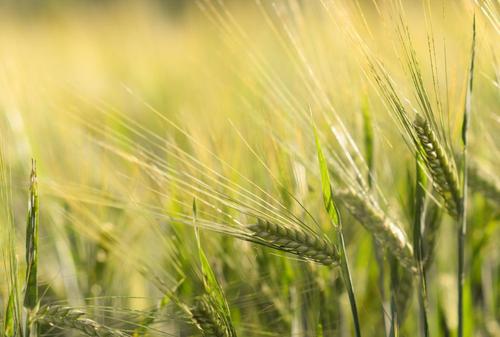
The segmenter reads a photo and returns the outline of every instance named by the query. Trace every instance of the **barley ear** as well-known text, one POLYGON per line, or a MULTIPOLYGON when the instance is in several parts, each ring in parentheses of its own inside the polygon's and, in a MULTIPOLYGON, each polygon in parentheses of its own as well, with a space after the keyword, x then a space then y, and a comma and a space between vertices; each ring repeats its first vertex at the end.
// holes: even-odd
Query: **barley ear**
POLYGON ((447 211, 453 217, 457 219, 460 213, 461 205, 461 198, 457 171, 448 157, 444 148, 440 143, 435 133, 426 119, 420 115, 418 113, 414 122, 414 126, 420 145, 420 151, 424 160, 427 169, 432 178, 434 187, 444 200, 447 211))
POLYGON ((56 306, 47 306, 40 309, 34 318, 37 323, 44 324, 62 329, 72 329, 77 330, 90 337, 126 337, 130 335, 101 324, 93 320, 84 317, 85 313, 79 310, 69 307, 54 305, 56 306))
POLYGON ((213 300, 209 295, 206 294, 195 299, 194 305, 188 310, 191 312, 191 318, 204 337, 228 337, 235 336, 232 331, 228 330, 225 320, 220 311, 215 306, 213 300))
POLYGON ((387 216, 383 212, 374 201, 365 196, 351 190, 337 190, 335 193, 338 200, 351 214, 358 221, 371 233, 379 244, 387 249, 399 262, 404 267, 412 271, 416 271, 413 254, 413 248, 404 230, 387 216))
POLYGON ((319 237, 313 233, 304 231, 299 229, 283 227, 269 222, 264 222, 259 220, 257 224, 249 226, 249 230, 252 232, 252 236, 255 242, 274 249, 279 250, 293 254, 303 258, 309 260, 325 265, 336 265, 340 262, 338 253, 333 245, 325 239, 319 237))

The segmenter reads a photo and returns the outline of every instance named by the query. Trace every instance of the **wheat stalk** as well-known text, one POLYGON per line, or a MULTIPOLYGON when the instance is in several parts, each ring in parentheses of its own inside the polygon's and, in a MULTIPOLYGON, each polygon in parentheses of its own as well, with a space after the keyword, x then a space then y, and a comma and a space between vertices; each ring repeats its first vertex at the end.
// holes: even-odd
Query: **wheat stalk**
POLYGON ((83 317, 85 313, 79 310, 69 307, 54 305, 56 306, 47 306, 40 309, 35 318, 37 323, 45 324, 61 328, 74 329, 83 332, 85 335, 93 337, 125 337, 130 335, 98 323, 96 321, 83 317))
POLYGON ((449 159, 443 147, 439 141, 427 120, 417 114, 414 125, 421 147, 426 166, 433 180, 433 186, 443 199, 445 203, 446 208, 451 216, 457 218, 460 213, 461 203, 461 199, 457 173, 456 170, 449 159))
POLYGON ((297 255, 309 260, 325 265, 339 264, 339 256, 334 246, 326 240, 319 237, 312 233, 296 229, 281 226, 268 222, 259 222, 249 228, 253 233, 253 237, 257 239, 259 243, 269 246, 273 248, 297 255))
POLYGON ((369 199, 351 190, 340 190, 336 192, 337 198, 348 210, 374 237, 378 243, 389 250, 398 260, 404 267, 413 271, 414 267, 413 249, 402 228, 390 219, 369 199))

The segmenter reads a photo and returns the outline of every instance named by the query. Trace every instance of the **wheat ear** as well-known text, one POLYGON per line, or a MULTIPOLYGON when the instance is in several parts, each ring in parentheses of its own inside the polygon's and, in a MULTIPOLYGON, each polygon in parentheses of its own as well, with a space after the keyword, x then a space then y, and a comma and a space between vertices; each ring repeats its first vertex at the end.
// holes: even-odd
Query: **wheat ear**
POLYGON ((389 252, 395 256, 402 266, 413 271, 415 270, 412 246, 402 228, 386 216, 370 199, 350 190, 338 190, 335 194, 340 203, 347 208, 351 215, 359 221, 374 237, 378 243, 389 250, 389 252))
POLYGON ((223 317, 213 305, 208 295, 203 295, 195 300, 194 306, 189 309, 191 315, 191 319, 202 333, 205 337, 227 337, 231 336, 229 332, 225 326, 223 317))
POLYGON ((70 307, 60 306, 47 306, 39 310, 35 318, 37 323, 68 329, 74 329, 82 332, 86 335, 92 337, 126 337, 130 335, 98 323, 96 321, 83 317, 85 313, 79 310, 70 307))
POLYGON ((426 119, 425 119, 418 114, 414 122, 414 127, 420 143, 423 157, 424 157, 426 166, 432 178, 434 187, 444 200, 446 208, 449 214, 456 219, 460 213, 461 199, 457 173, 455 168, 451 163, 444 149, 426 119))
POLYGON ((270 247, 300 256, 306 259, 325 265, 339 264, 339 256, 335 248, 330 242, 315 235, 315 234, 297 229, 283 227, 269 222, 260 222, 248 228, 253 232, 253 236, 257 242, 270 247))

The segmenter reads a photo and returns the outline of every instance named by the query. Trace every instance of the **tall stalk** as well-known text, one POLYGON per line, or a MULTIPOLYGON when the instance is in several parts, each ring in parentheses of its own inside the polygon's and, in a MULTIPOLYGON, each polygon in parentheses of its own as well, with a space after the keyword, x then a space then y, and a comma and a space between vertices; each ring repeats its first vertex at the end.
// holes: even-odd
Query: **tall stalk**
POLYGON ((33 159, 30 181, 28 211, 26 233, 26 264, 27 264, 25 289, 24 298, 24 307, 26 311, 26 317, 24 333, 25 337, 37 336, 37 325, 33 322, 36 309, 38 302, 38 284, 37 279, 38 257, 38 212, 39 212, 38 197, 36 167, 35 161, 33 159))
POLYGON ((340 265, 342 273, 342 277, 347 290, 348 295, 352 313, 353 317, 354 325, 356 336, 360 337, 361 335, 359 319, 357 306, 355 298, 354 289, 352 283, 351 275, 349 267, 348 260, 346 253, 345 244, 343 235, 342 230, 338 231, 338 236, 340 255, 341 260, 340 265))
MULTIPOLYGON (((374 134, 372 118, 367 96, 366 95, 363 99, 361 108, 363 120, 363 129, 365 157, 366 164, 368 169, 367 176, 368 187, 371 191, 373 188, 373 183, 375 176, 374 162, 375 154, 374 134)), ((384 303, 386 298, 385 289, 385 278, 384 261, 385 249, 377 242, 375 238, 372 238, 372 242, 374 250, 375 259, 378 267, 378 286, 381 296, 381 310, 380 310, 382 322, 385 332, 384 336, 387 336, 387 332, 384 303)))
POLYGON ((464 310, 463 292, 465 277, 465 250, 467 227, 467 182, 468 178, 467 161, 468 130, 470 121, 471 105, 473 82, 473 77, 475 54, 476 31, 475 20, 475 15, 473 21, 473 30, 471 56, 468 78, 468 83, 463 117, 462 132, 463 149, 462 154, 463 161, 462 166, 462 173, 463 177, 462 182, 462 201, 460 209, 460 224, 458 234, 458 312, 458 337, 463 337, 464 325, 463 308, 464 310))
POLYGON ((424 267, 424 256, 422 234, 422 226, 424 218, 424 213, 426 194, 425 190, 426 182, 427 181, 423 166, 424 164, 417 150, 416 157, 416 172, 415 195, 415 206, 413 232, 413 243, 415 251, 415 256, 418 273, 418 296, 421 321, 422 336, 429 337, 429 330, 427 312, 428 305, 427 300, 427 290, 426 277, 424 267))
POLYGON ((319 140, 316 130, 314 128, 318 160, 320 169, 323 197, 325 208, 329 215, 330 221, 337 234, 337 248, 339 252, 342 278, 348 294, 354 324, 355 334, 356 337, 361 337, 361 332, 357 307, 352 281, 352 280, 347 258, 340 214, 334 202, 331 182, 326 162, 319 140))

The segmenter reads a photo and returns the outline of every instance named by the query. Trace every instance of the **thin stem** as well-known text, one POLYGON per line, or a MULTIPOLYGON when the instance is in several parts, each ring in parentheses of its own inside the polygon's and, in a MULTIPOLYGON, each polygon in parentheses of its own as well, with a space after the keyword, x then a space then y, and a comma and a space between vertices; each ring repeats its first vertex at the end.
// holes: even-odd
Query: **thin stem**
POLYGON ((418 293, 421 323, 422 336, 429 337, 429 330, 427 312, 428 305, 427 300, 427 290, 426 277, 423 262, 424 250, 423 252, 422 226, 425 215, 424 209, 426 196, 425 188, 426 182, 426 177, 422 165, 424 165, 418 152, 416 153, 416 175, 415 198, 414 230, 413 235, 416 263, 418 271, 418 280, 419 284, 418 293))
POLYGON ((355 330, 355 334, 357 337, 361 337, 361 332, 360 327, 357 307, 352 282, 351 275, 348 263, 348 259, 346 253, 345 244, 343 234, 341 228, 338 232, 338 237, 340 252, 340 263, 343 280, 348 293, 349 300, 353 317, 354 324, 355 330))
POLYGON ((460 223, 458 234, 458 276, 457 274, 458 284, 458 337, 463 337, 464 324, 463 311, 464 307, 463 292, 465 277, 465 250, 467 226, 467 188, 468 182, 467 155, 468 131, 470 122, 473 81, 475 54, 476 33, 475 16, 474 14, 472 29, 472 38, 471 59, 468 78, 468 85, 465 102, 462 129, 463 153, 463 161, 462 172, 463 176, 462 183, 462 195, 459 215, 460 223))
POLYGON ((460 226, 458 233, 458 305, 458 337, 463 337, 464 324, 463 315, 463 309, 464 305, 463 300, 463 292, 465 277, 465 246, 466 242, 467 220, 466 208, 467 206, 467 172, 466 168, 467 163, 466 146, 464 146, 463 155, 464 172, 463 173, 464 180, 463 187, 463 195, 461 208, 460 221, 461 221, 460 226))
POLYGON ((396 297, 399 292, 398 275, 398 268, 396 259, 391 255, 390 260, 391 296, 391 327, 389 337, 399 337, 399 327, 397 307, 396 301, 396 297))

